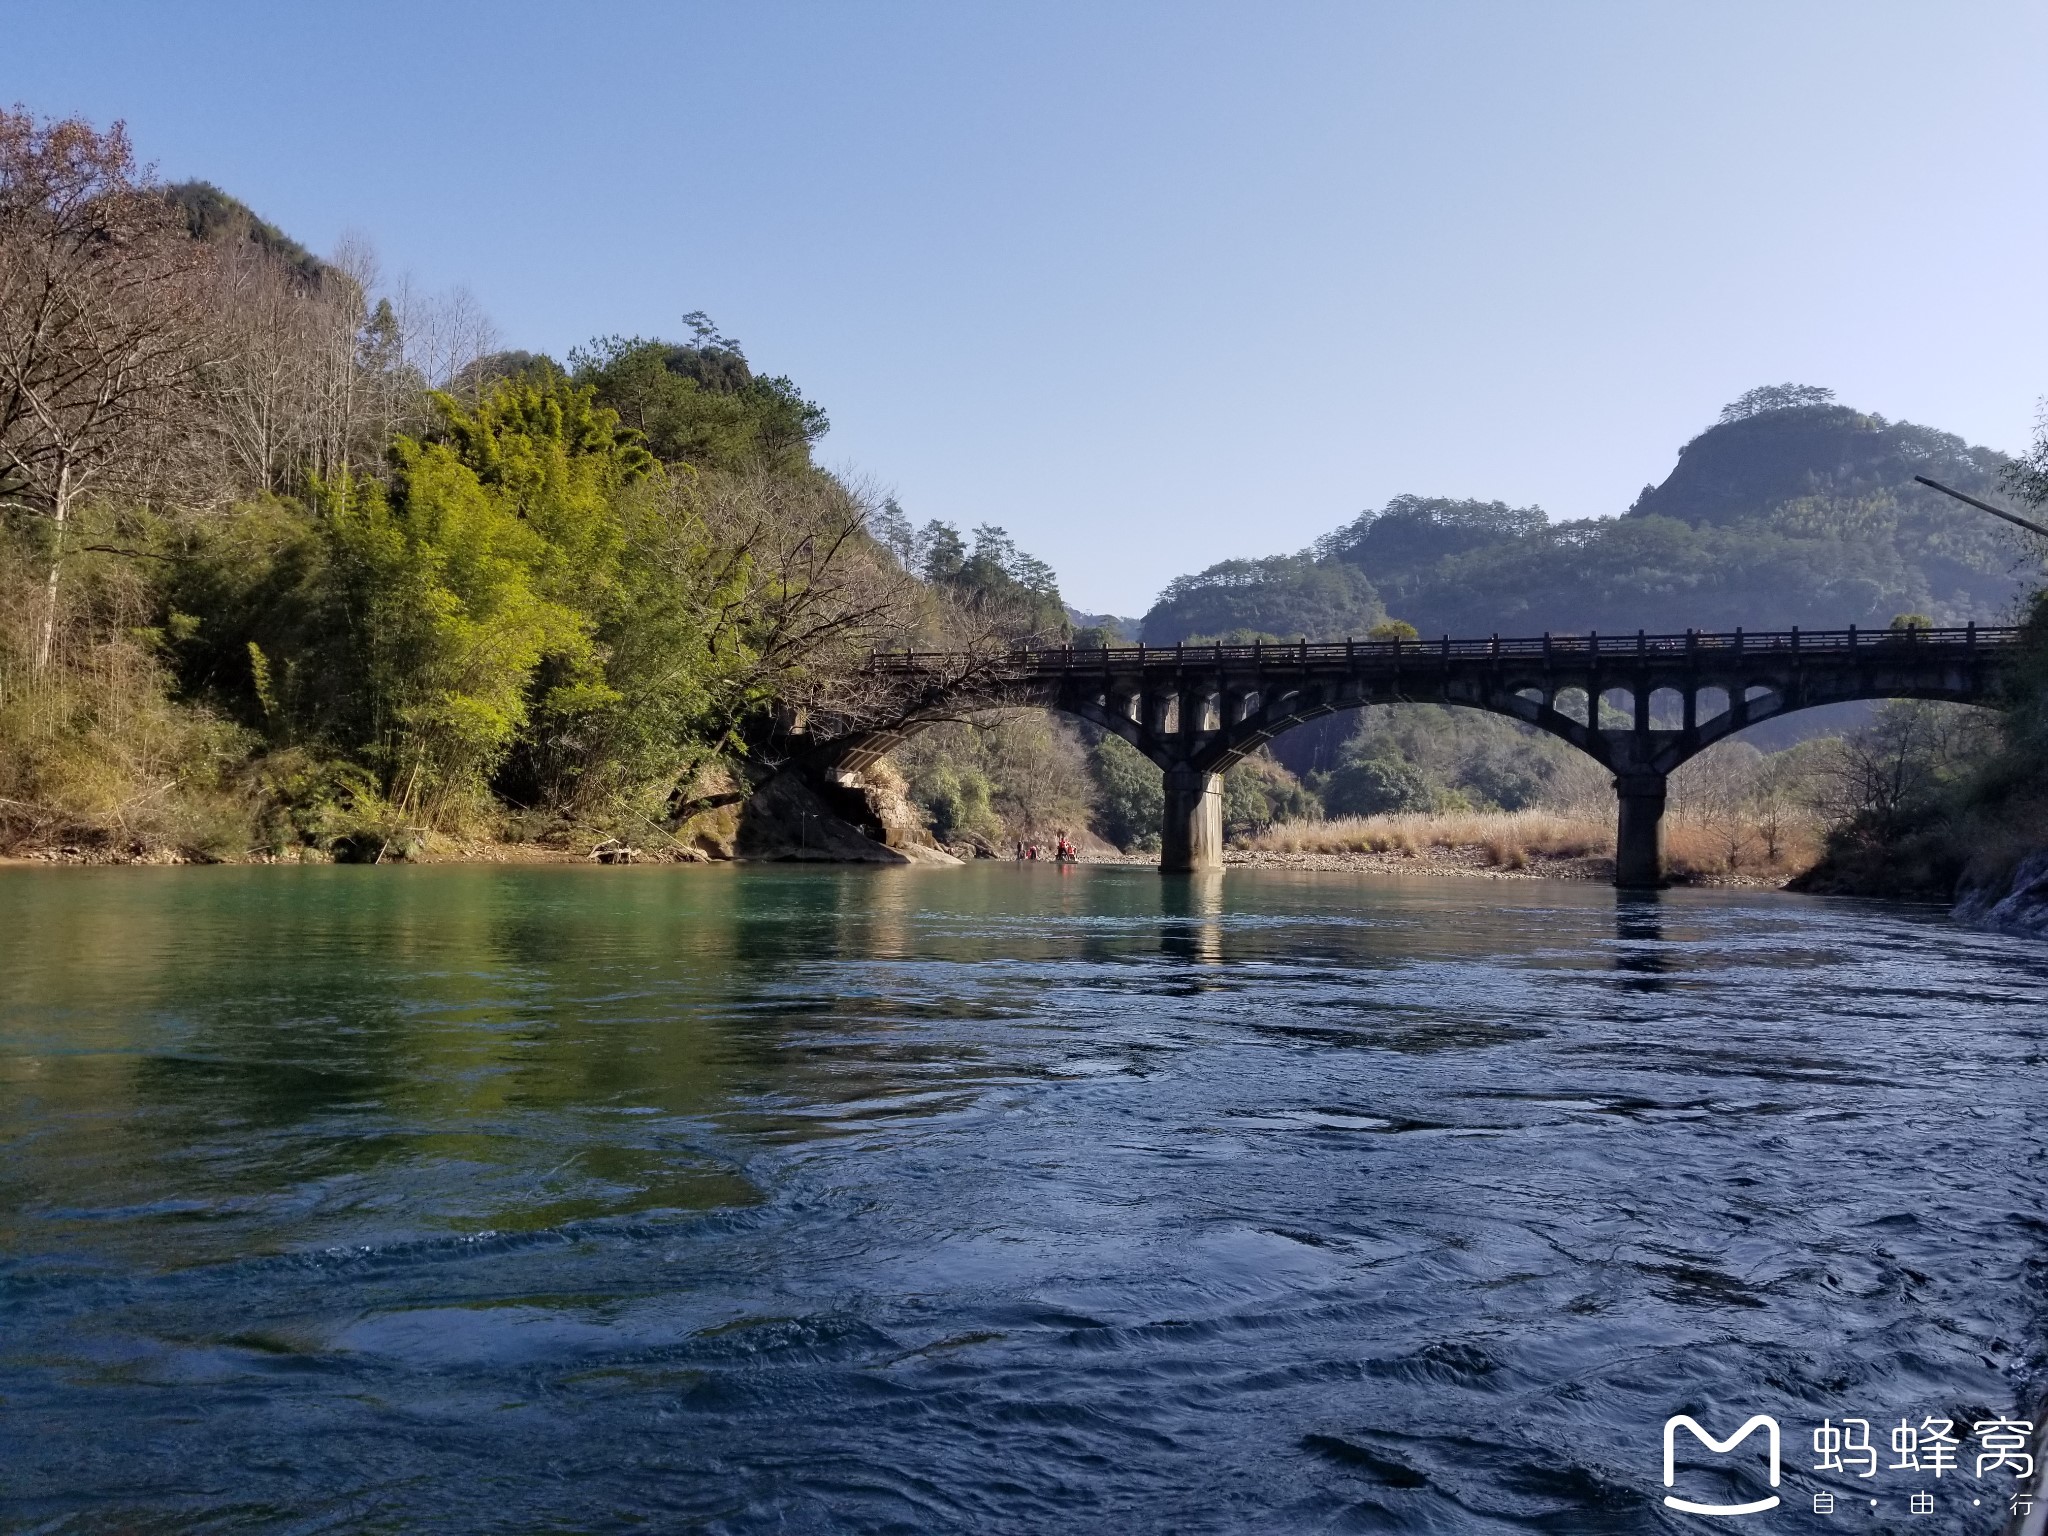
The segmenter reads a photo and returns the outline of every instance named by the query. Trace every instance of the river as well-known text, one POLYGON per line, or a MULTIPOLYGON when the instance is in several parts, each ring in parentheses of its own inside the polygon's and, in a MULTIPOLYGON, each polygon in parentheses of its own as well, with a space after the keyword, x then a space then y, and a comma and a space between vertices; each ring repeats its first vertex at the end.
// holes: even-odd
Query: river
POLYGON ((2019 1483, 2008 1458, 1979 1475, 1977 1424, 2035 1419, 2048 1332, 2043 1071, 2048 947, 1954 928, 1931 909, 1717 891, 1626 902, 1593 886, 1234 870, 1222 877, 1010 865, 961 869, 559 868, 0 870, 0 1527, 22 1531, 1844 1531, 2000 1531, 2019 1483), (1664 1506, 1661 1431, 1681 1412, 1721 1437, 1758 1412, 1783 1425, 1783 1484, 1766 1487, 1761 1434, 1724 1457, 1682 1439, 1674 1489, 1695 1500, 1783 1499, 1767 1517, 1690 1517, 1664 1506), (1900 1422, 1951 1421, 1960 1465, 1891 1468, 1900 1422), (1880 1466, 1816 1470, 1815 1428, 1868 1420, 1880 1466))

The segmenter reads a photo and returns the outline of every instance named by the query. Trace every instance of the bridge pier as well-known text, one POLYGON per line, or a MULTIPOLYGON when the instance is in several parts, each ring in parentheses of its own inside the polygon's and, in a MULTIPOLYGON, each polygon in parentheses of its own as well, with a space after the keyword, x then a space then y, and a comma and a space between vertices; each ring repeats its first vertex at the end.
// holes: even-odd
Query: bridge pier
POLYGON ((1164 801, 1160 869, 1168 873, 1186 873, 1221 869, 1223 861, 1222 775, 1188 768, 1165 769, 1163 779, 1164 801))
POLYGON ((1621 889, 1654 889, 1663 885, 1663 845, 1662 822, 1666 805, 1666 775, 1651 770, 1618 774, 1613 781, 1618 801, 1618 812, 1614 885, 1621 889))

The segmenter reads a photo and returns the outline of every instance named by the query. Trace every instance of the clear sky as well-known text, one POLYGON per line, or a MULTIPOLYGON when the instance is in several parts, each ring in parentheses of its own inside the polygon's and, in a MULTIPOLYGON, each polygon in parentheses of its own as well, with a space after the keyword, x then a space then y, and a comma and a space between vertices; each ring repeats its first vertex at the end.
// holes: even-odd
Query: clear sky
POLYGON ((312 5, 0 0, 0 100, 127 123, 163 176, 212 179, 317 251, 355 230, 426 287, 469 287, 512 345, 556 352, 603 332, 681 335, 681 314, 703 308, 767 371, 787 373, 831 412, 823 459, 894 490, 912 517, 999 523, 1058 569, 1068 600, 1093 611, 1142 612, 1166 580, 1226 557, 1289 551, 1401 491, 1538 502, 1555 517, 1617 514, 1731 398, 1759 382, 1823 383, 1849 403, 2010 450, 2026 444, 2047 379, 2048 8, 2036 3, 1273 3, 969 2, 312 5))

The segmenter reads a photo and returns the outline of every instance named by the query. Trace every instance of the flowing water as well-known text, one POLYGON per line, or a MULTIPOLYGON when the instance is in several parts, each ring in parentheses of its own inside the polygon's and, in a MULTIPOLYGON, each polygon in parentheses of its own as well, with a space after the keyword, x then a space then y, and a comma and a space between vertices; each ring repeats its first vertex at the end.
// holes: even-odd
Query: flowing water
POLYGON ((1977 1475, 1975 1423, 2034 1416, 2048 1330, 2042 1091, 2048 948, 1954 929, 1931 911, 1743 893, 1677 893, 1638 903, 1589 886, 1246 872, 1169 881, 1148 870, 979 867, 959 870, 478 868, 0 871, 0 1527, 28 1531, 1999 1531, 2016 1485, 2011 1465, 1977 1475), (1694 1499, 1784 1498, 1767 1517, 1695 1518, 1664 1507, 1660 1432, 1681 1411, 1723 1437, 1754 1412, 1783 1424, 1784 1483, 1766 1489, 1761 1434, 1725 1458, 1683 1439, 1678 1490, 1694 1499), (1953 1420, 1962 1466, 1893 1470, 1892 1425, 1953 1420), (1872 1422, 1876 1475, 1813 1470, 1816 1425, 1872 1422))

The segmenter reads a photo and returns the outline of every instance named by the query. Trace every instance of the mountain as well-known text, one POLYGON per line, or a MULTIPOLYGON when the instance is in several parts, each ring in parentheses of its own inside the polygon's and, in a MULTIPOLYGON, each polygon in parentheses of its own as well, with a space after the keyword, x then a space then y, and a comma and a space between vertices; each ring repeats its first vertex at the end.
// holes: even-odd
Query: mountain
POLYGON ((260 218, 244 203, 207 181, 192 180, 165 187, 163 196, 182 212, 192 238, 217 245, 251 244, 275 258, 311 288, 317 288, 331 270, 328 265, 274 225, 260 218))
POLYGON ((1144 620, 1144 639, 1159 644, 1214 632, 1224 616, 1280 637, 1335 638, 1367 628, 1376 604, 1426 635, 1749 628, 1883 626, 1901 612, 1925 613, 1938 623, 1995 622, 2009 617, 2032 565, 2020 536, 1996 521, 1912 482, 1917 473, 1995 500, 2009 459, 1950 434, 1837 405, 1830 392, 1805 385, 1753 390, 1680 450, 1673 472, 1620 516, 1552 523, 1539 508, 1402 495, 1329 535, 1301 555, 1228 562, 1170 584, 1144 620))
POLYGON ((1853 503, 1902 490, 1915 499, 1932 494, 1912 484, 1915 474, 1925 474, 1973 491, 1993 491, 2010 460, 1993 450, 1972 447, 1953 434, 1864 414, 1832 402, 1814 402, 1729 415, 1681 448, 1677 464, 1662 486, 1646 487, 1628 515, 1668 517, 1691 524, 1732 525, 1766 508, 1778 508, 1818 498, 1853 503))

